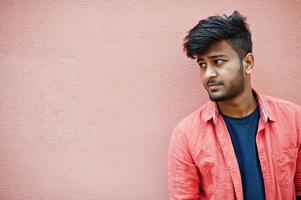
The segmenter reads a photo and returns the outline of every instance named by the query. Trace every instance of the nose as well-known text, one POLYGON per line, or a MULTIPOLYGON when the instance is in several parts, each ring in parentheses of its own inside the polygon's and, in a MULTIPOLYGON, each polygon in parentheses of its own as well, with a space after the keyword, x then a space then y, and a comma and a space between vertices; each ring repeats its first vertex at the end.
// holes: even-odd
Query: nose
POLYGON ((207 65, 207 66, 206 70, 204 74, 206 79, 209 80, 209 79, 217 76, 217 72, 216 72, 215 68, 210 65, 207 65))

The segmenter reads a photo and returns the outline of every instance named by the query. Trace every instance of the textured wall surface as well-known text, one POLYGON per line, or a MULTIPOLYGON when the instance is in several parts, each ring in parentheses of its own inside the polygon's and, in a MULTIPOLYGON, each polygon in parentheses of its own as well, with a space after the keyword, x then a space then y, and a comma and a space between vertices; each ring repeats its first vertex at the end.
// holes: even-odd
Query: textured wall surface
POLYGON ((170 135, 176 123, 207 100, 207 95, 202 88, 198 75, 198 68, 195 61, 187 59, 182 51, 182 42, 186 32, 202 18, 216 14, 230 14, 235 8, 247 16, 253 35, 256 62, 253 77, 254 86, 261 92, 301 104, 301 68, 300 64, 301 42, 301 2, 297 0, 283 1, 228 1, 132 0, 117 1, 73 0, 0 0, 0 200, 162 200, 167 199, 166 153, 170 135))

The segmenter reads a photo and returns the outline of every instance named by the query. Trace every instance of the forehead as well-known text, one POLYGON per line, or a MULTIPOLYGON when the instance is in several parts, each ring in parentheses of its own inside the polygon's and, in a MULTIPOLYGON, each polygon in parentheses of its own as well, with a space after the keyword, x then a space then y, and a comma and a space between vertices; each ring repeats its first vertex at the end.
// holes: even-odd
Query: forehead
POLYGON ((201 54, 197 55, 197 59, 200 60, 210 57, 221 56, 231 57, 238 58, 238 56, 235 50, 230 46, 226 40, 222 40, 217 42, 216 42, 210 45, 206 52, 205 52, 201 54))

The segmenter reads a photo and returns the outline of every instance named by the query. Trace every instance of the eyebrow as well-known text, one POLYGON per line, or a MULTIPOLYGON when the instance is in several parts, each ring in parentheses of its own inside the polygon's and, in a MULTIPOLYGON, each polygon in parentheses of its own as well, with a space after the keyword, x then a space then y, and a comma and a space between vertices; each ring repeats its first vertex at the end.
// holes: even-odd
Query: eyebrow
MULTIPOLYGON (((211 59, 218 58, 228 57, 224 54, 217 54, 215 55, 209 56, 211 59)), ((199 58, 198 57, 197 62, 205 60, 203 58, 199 58)))

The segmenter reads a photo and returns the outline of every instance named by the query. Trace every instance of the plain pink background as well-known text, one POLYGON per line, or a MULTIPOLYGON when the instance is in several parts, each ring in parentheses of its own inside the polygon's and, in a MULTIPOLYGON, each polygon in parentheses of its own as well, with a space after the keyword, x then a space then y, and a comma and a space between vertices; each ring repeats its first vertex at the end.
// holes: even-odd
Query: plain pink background
POLYGON ((54 0, 1 0, 0 5, 0 175, 0 200, 162 200, 167 199, 167 174, 166 165, 167 149, 171 132, 178 121, 208 100, 207 93, 202 89, 195 61, 187 59, 182 49, 182 41, 187 32, 202 18, 216 14, 231 14, 235 8, 247 17, 253 36, 255 63, 253 78, 253 85, 260 92, 292 101, 301 105, 301 41, 301 2, 297 0, 283 1, 269 1, 265 0, 249 1, 227 1, 133 0, 122 1, 54 0))

